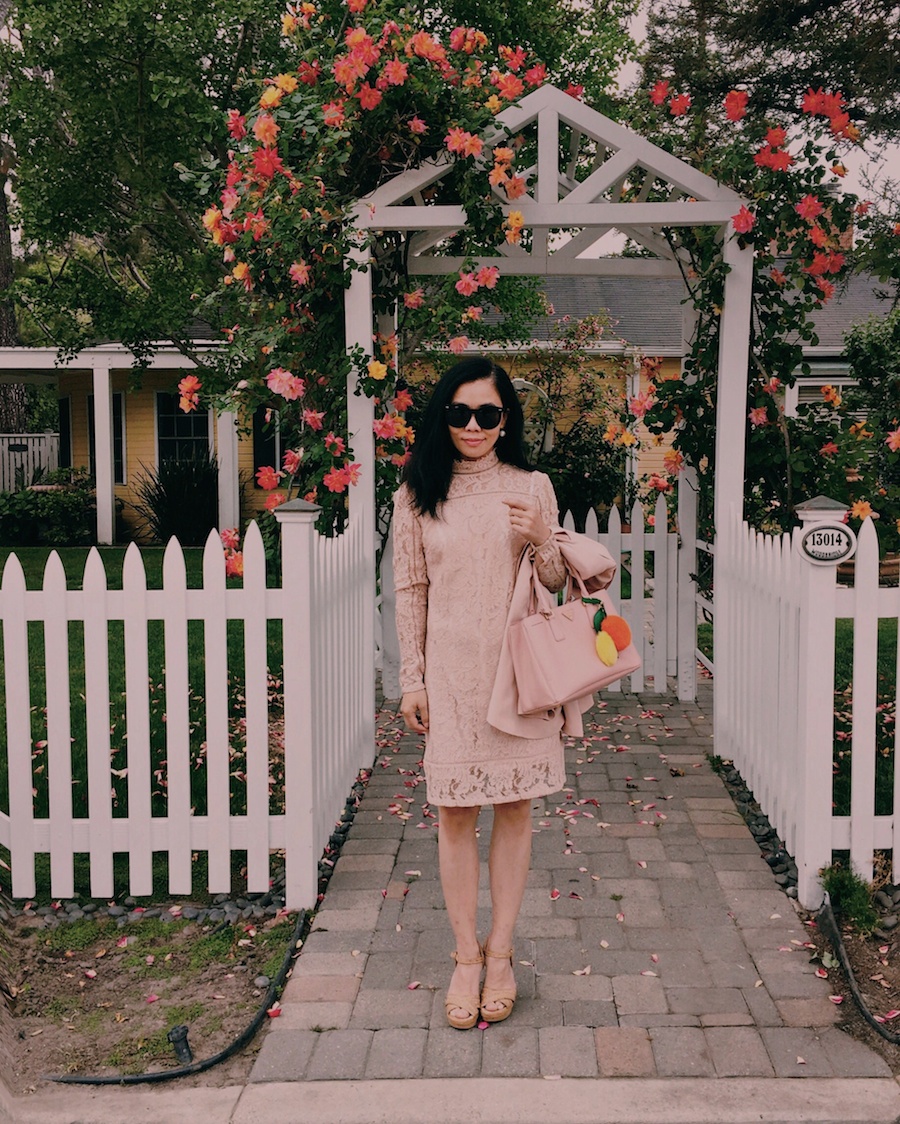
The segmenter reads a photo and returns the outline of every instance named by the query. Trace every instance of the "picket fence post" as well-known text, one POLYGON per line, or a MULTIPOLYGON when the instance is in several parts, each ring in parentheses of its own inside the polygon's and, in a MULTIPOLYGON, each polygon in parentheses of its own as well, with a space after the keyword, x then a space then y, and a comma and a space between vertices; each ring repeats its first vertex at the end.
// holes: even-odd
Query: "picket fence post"
MULTIPOLYGON (((832 860, 833 769, 836 566, 821 566, 799 559, 800 599, 798 661, 797 736, 800 764, 796 780, 798 791, 795 816, 797 822, 795 859, 798 870, 798 901, 805 909, 816 909, 824 897, 818 872, 832 860)), ((795 551, 804 528, 797 528, 793 535, 795 551)))
POLYGON ((313 681, 312 576, 315 524, 320 506, 296 499, 276 507, 274 514, 281 528, 283 651, 285 810, 285 904, 288 909, 310 908, 315 904, 317 889, 317 855, 315 847, 315 823, 314 712, 313 681))

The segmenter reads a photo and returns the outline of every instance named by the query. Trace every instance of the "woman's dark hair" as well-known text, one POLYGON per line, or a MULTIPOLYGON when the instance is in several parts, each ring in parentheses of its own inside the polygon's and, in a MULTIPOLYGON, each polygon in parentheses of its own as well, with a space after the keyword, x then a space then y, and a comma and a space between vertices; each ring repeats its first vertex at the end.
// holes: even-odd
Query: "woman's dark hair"
POLYGON ((403 480, 411 490, 417 507, 422 514, 436 515, 438 507, 447 497, 455 461, 459 458, 450 436, 444 408, 451 403, 458 388, 467 383, 489 378, 493 381, 507 415, 503 424, 504 434, 498 438, 495 448, 499 460, 530 472, 524 449, 524 417, 518 396, 507 372, 487 357, 471 356, 454 365, 439 380, 425 408, 411 453, 403 474, 403 480))

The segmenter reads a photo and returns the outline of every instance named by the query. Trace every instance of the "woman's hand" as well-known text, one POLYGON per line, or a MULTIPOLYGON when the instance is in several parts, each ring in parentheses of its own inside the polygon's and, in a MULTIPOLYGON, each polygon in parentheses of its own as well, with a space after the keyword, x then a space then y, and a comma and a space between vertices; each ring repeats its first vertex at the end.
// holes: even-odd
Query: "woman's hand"
POLYGON ((542 546, 551 537, 551 530, 542 518, 537 501, 528 497, 516 497, 502 500, 509 510, 509 518, 511 527, 535 546, 542 546))
POLYGON ((400 711, 409 730, 418 733, 427 733, 429 726, 429 718, 427 692, 424 688, 417 691, 406 693, 402 696, 400 711))

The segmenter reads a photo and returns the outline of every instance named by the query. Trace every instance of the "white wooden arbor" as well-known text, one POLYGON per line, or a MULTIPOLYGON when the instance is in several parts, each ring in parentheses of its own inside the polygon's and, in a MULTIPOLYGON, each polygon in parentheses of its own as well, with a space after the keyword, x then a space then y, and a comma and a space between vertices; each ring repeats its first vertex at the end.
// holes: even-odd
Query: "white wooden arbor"
MULTIPOLYGON (((522 133, 536 138, 536 163, 516 172, 527 177, 527 193, 511 204, 499 189, 494 189, 506 212, 519 210, 532 237, 531 249, 505 244, 475 262, 476 267, 498 265, 502 274, 680 277, 678 228, 710 225, 718 228, 727 272, 721 317, 716 414, 715 521, 721 527, 730 512, 742 512, 746 421, 747 363, 753 268, 752 250, 742 249, 732 235, 731 218, 745 201, 732 190, 552 86, 538 88, 496 116, 496 129, 485 141, 485 151, 522 133), (647 258, 601 257, 603 236, 612 231, 622 232, 655 255, 647 258), (591 173, 579 183, 574 170, 588 158, 591 173)), ((449 156, 397 175, 358 203, 355 220, 360 230, 404 233, 408 240, 408 271, 414 275, 443 275, 458 272, 464 260, 441 253, 447 238, 467 225, 465 210, 458 204, 429 205, 424 194, 453 167, 449 156)), ((351 496, 351 518, 366 524, 365 541, 375 543, 373 404, 369 398, 354 395, 353 379, 349 388, 349 425, 355 459, 363 465, 362 480, 351 496)), ((372 274, 355 270, 345 297, 346 344, 373 355, 372 274)), ((686 346, 693 335, 695 319, 686 294, 682 336, 686 346)), ((692 489, 683 486, 678 493, 691 503, 692 489)), ((367 259, 357 250, 354 265, 367 259)))

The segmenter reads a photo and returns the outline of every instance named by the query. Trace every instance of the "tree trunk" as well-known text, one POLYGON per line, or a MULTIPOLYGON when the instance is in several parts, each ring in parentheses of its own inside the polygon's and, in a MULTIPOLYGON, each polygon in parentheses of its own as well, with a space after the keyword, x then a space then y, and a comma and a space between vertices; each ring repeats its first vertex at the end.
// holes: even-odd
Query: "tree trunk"
MULTIPOLYGON (((0 347, 16 346, 19 342, 14 303, 9 299, 3 299, 3 295, 12 285, 14 274, 12 242, 6 191, 8 163, 4 158, 0 164, 0 347)), ((0 382, 0 433, 21 433, 27 430, 27 399, 25 385, 0 382)))

